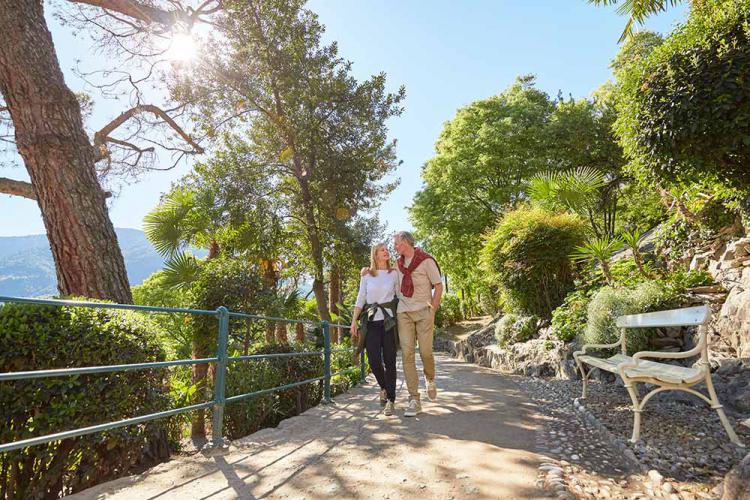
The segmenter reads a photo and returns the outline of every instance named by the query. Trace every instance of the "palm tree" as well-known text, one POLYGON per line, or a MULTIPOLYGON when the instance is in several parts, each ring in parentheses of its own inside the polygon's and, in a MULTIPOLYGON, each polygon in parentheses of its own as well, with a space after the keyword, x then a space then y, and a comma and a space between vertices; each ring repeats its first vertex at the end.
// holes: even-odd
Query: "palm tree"
POLYGON ((606 281, 610 286, 614 282, 609 265, 609 261, 616 251, 622 247, 622 241, 618 238, 601 237, 591 239, 582 245, 576 247, 574 252, 570 257, 574 259, 582 259, 595 258, 600 264, 606 281))
POLYGON ((533 203, 551 211, 568 210, 588 220, 595 237, 614 237, 614 224, 617 201, 614 193, 620 184, 618 179, 606 180, 605 174, 596 169, 589 167, 582 167, 561 172, 557 171, 550 171, 537 174, 530 179, 528 186, 528 194, 533 203), (599 217, 603 218, 601 222, 596 221, 599 217))
POLYGON ((618 42, 622 42, 633 34, 634 22, 643 25, 647 17, 657 14, 666 10, 668 6, 676 6, 685 0, 621 0, 602 0, 588 0, 590 4, 601 6, 606 6, 620 4, 617 10, 618 15, 628 16, 628 20, 618 42))
POLYGON ((622 240, 626 246, 630 248, 633 254, 633 257, 637 267, 642 276, 649 277, 644 268, 642 256, 640 252, 639 243, 643 236, 643 233, 637 230, 623 232, 621 236, 622 240))

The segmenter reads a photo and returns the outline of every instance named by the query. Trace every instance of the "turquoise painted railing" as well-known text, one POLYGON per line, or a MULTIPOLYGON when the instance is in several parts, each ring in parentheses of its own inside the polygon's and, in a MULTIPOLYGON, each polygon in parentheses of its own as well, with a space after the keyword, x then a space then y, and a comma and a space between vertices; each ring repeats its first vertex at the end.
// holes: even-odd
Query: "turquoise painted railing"
POLYGON ((183 407, 56 433, 8 443, 0 444, 0 453, 27 447, 131 425, 188 412, 213 407, 212 436, 212 446, 223 442, 222 433, 225 404, 287 389, 323 380, 323 401, 331 403, 331 377, 360 370, 360 382, 364 382, 366 373, 363 352, 359 365, 335 373, 331 373, 331 353, 352 352, 353 348, 331 349, 330 329, 348 327, 323 321, 319 322, 249 314, 230 311, 223 306, 213 310, 188 309, 50 299, 38 299, 0 296, 0 303, 15 303, 57 306, 67 306, 109 309, 119 309, 158 313, 169 313, 213 316, 217 318, 218 337, 216 357, 157 362, 13 372, 0 373, 0 382, 27 379, 69 376, 73 375, 159 368, 207 363, 215 363, 216 367, 213 400, 183 407), (319 325, 323 333, 323 350, 228 357, 229 321, 231 317, 280 322, 319 325), (226 397, 225 391, 226 371, 228 363, 287 357, 294 356, 324 356, 324 371, 322 376, 248 393, 226 397))

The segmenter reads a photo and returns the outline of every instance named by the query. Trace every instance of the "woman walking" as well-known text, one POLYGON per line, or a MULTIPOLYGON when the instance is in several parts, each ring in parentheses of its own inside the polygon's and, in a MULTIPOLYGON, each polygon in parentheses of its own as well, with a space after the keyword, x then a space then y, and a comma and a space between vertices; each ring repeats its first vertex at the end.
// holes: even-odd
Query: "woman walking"
POLYGON ((397 341, 396 320, 398 273, 391 267, 390 256, 385 244, 381 243, 373 246, 371 250, 371 261, 368 273, 361 277, 360 285, 351 325, 352 342, 361 344, 360 336, 363 337, 369 363, 372 371, 381 389, 380 398, 381 404, 385 405, 384 415, 392 415, 394 411, 397 373, 396 368, 396 351, 397 341))

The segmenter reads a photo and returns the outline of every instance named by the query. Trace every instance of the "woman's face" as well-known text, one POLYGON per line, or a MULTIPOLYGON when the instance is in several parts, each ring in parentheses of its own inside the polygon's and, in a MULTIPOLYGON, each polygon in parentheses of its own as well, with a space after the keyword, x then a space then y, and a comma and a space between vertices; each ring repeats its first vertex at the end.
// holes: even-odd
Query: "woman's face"
POLYGON ((387 261, 390 257, 390 255, 388 250, 385 246, 381 246, 376 252, 376 259, 381 262, 383 261, 387 261))

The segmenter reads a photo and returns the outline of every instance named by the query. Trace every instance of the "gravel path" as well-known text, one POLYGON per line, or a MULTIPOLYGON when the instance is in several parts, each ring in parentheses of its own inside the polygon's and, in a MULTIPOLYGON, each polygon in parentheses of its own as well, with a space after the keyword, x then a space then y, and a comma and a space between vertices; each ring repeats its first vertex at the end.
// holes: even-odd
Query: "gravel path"
POLYGON ((403 418, 406 390, 403 384, 399 387, 396 416, 384 417, 372 381, 336 398, 333 405, 322 405, 283 422, 276 429, 266 429, 233 443, 228 449, 213 456, 197 455, 179 458, 160 465, 143 474, 102 484, 71 497, 80 499, 111 498, 165 499, 242 498, 431 498, 448 499, 471 498, 538 498, 545 495, 535 484, 539 465, 545 459, 536 452, 536 435, 544 419, 512 378, 437 353, 439 399, 435 402, 425 401, 423 414, 416 418, 403 418))

